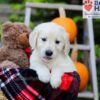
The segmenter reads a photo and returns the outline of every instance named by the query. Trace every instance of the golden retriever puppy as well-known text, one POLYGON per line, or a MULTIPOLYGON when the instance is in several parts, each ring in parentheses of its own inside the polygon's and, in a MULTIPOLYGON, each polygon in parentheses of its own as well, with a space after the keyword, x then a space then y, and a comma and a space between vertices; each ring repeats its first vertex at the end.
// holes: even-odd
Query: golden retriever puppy
POLYGON ((73 63, 68 55, 70 49, 70 45, 68 37, 68 32, 67 34, 63 27, 59 25, 52 22, 46 22, 48 23, 43 23, 35 27, 33 31, 30 33, 29 38, 29 42, 33 50, 32 54, 30 58, 30 68, 36 71, 38 75, 39 80, 46 83, 49 82, 53 88, 58 88, 61 83, 61 79, 62 75, 66 72, 71 72, 76 71, 76 70, 73 63))

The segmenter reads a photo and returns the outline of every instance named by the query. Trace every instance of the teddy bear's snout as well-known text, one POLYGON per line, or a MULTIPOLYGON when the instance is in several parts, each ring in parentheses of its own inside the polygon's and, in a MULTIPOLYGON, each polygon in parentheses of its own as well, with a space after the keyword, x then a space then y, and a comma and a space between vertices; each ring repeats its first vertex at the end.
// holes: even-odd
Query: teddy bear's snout
POLYGON ((29 42, 28 39, 29 37, 27 33, 23 33, 19 35, 19 38, 20 44, 24 45, 29 46, 29 42))

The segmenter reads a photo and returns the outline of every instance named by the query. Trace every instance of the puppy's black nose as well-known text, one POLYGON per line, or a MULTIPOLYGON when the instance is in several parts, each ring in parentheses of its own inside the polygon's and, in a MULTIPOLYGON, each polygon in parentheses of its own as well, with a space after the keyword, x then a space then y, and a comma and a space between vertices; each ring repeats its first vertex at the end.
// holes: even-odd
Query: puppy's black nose
POLYGON ((46 56, 52 56, 53 52, 50 50, 48 50, 45 52, 46 56))

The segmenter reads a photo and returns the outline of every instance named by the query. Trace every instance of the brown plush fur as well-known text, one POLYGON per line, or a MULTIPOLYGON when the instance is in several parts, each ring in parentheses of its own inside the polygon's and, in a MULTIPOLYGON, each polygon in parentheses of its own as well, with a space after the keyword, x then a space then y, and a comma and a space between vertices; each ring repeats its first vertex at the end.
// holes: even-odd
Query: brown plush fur
POLYGON ((28 39, 27 35, 28 37, 28 35, 31 31, 28 27, 21 23, 16 23, 6 22, 3 26, 3 45, 0 49, 0 67, 4 67, 2 68, 8 67, 12 67, 17 68, 15 67, 25 68, 29 66, 28 58, 26 54, 23 49, 27 47, 29 47, 28 39))

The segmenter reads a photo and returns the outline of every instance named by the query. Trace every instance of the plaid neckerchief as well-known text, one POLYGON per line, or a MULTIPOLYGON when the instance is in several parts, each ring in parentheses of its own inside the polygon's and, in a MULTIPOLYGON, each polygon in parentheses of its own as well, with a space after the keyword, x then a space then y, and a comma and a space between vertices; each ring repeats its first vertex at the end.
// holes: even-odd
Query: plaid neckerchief
POLYGON ((25 74, 26 71, 31 74, 32 72, 33 77, 37 77, 36 72, 32 70, 28 69, 23 69, 15 68, 17 69, 11 68, 0 68, 0 87, 1 89, 8 99, 9 100, 34 100, 36 98, 39 100, 46 100, 35 90, 37 89, 32 88, 30 84, 33 80, 32 79, 28 79, 30 78, 28 77, 26 72, 25 74))

